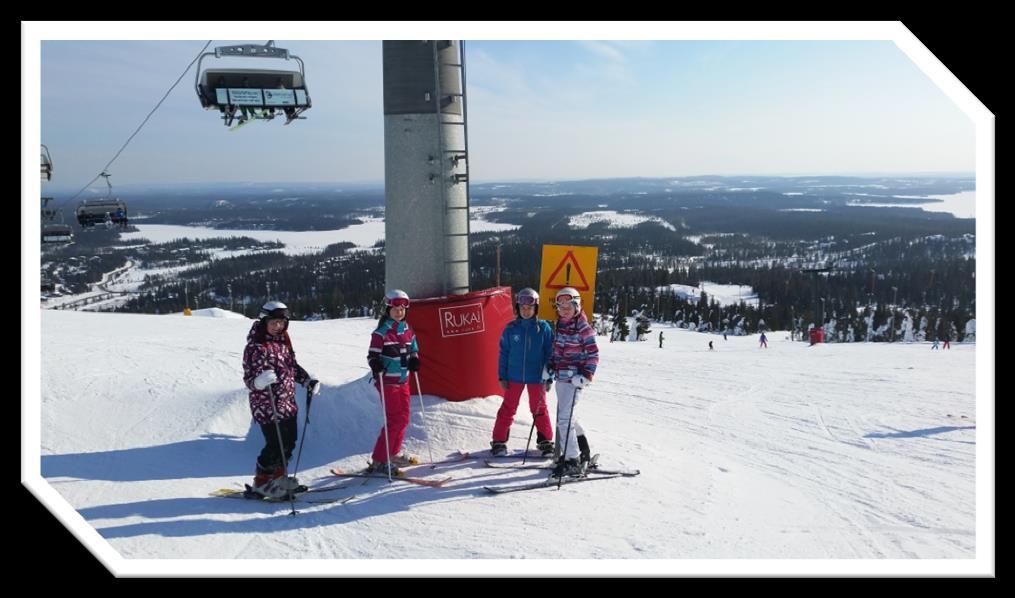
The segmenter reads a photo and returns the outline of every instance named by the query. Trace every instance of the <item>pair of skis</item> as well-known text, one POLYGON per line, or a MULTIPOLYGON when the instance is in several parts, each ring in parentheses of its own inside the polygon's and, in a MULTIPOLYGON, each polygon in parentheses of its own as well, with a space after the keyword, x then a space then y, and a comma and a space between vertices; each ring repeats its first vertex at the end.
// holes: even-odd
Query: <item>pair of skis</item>
MULTIPOLYGON (((421 468, 426 465, 432 468, 439 466, 457 463, 476 458, 492 459, 497 458, 520 458, 526 455, 524 451, 500 456, 494 456, 484 451, 473 453, 464 450, 460 450, 444 459, 430 463, 415 463, 404 467, 421 468)), ((408 475, 392 476, 391 481, 399 481, 434 488, 440 488, 454 478, 451 476, 445 476, 437 479, 420 477, 408 475)), ((385 472, 370 472, 366 470, 348 471, 337 468, 333 468, 329 470, 331 474, 340 477, 378 478, 383 479, 388 477, 385 472)), ((539 453, 529 455, 540 459, 539 453)))
MULTIPOLYGON (((318 487, 298 489, 293 493, 292 500, 303 503, 314 504, 346 504, 358 495, 355 494, 339 497, 327 497, 321 498, 314 496, 309 497, 306 495, 311 494, 346 489, 353 484, 333 484, 318 487)), ((290 501, 290 496, 278 497, 267 497, 256 492, 246 483, 244 489, 224 488, 211 492, 209 496, 238 499, 258 500, 262 502, 279 503, 286 503, 290 501)))
MULTIPOLYGON (((335 484, 312 488, 303 487, 293 492, 293 500, 313 504, 344 504, 356 497, 355 494, 346 497, 326 498, 306 497, 306 493, 322 492, 348 488, 355 484, 335 484)), ((289 497, 266 497, 254 491, 248 484, 244 489, 224 488, 211 492, 209 496, 228 498, 258 500, 265 502, 280 503, 289 502, 289 497)), ((449 476, 439 479, 428 479, 409 476, 392 477, 392 481, 400 481, 435 488, 441 487, 453 478, 449 476)), ((336 477, 354 478, 386 478, 387 474, 377 473, 369 473, 365 470, 349 472, 333 467, 329 472, 336 477)), ((462 461, 470 457, 469 453, 461 452, 445 460, 429 465, 435 465, 462 461)), ((423 464, 413 464, 412 467, 423 464)))
MULTIPOLYGON (((401 476, 391 476, 391 482, 399 481, 434 488, 439 488, 452 479, 451 475, 436 479, 424 478, 403 475, 401 476)), ((339 477, 349 477, 366 478, 387 479, 389 474, 382 472, 370 472, 366 470, 362 470, 350 472, 336 468, 333 468, 328 471, 333 475, 339 477)))
MULTIPOLYGON (((590 461, 588 466, 580 477, 566 477, 562 479, 551 476, 544 480, 526 484, 517 484, 493 486, 483 486, 485 491, 495 494, 499 494, 557 486, 559 484, 566 484, 623 477, 631 477, 640 475, 640 470, 616 469, 605 469, 598 466, 598 453, 590 461)), ((484 464, 488 467, 508 469, 551 469, 557 465, 551 460, 545 460, 541 462, 528 464, 518 464, 504 463, 486 460, 484 464)))

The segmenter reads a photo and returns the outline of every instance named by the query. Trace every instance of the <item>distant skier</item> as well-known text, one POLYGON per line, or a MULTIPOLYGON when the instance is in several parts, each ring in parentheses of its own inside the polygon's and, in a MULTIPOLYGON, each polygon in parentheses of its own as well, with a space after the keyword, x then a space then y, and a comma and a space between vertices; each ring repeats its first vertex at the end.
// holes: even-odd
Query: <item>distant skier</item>
POLYGON ((522 392, 527 389, 529 405, 537 432, 537 447, 545 458, 553 455, 553 431, 546 403, 546 395, 551 377, 547 368, 553 349, 553 332, 549 323, 536 317, 539 303, 539 294, 533 288, 524 288, 515 296, 515 319, 507 323, 503 331, 500 340, 498 380, 504 392, 502 404, 498 412, 492 435, 491 453, 496 456, 507 454, 507 443, 522 392))
POLYGON ((659 344, 659 348, 663 348, 663 339, 664 341, 663 331, 660 331, 659 334, 659 340, 658 338, 659 344))
POLYGON ((760 337, 760 341, 759 348, 767 348, 767 338, 765 334, 766 333, 761 333, 760 337))
POLYGON ((410 419, 410 405, 409 372, 419 372, 420 362, 416 336, 405 320, 410 303, 409 295, 398 289, 386 293, 384 310, 372 335, 367 358, 374 377, 375 386, 381 394, 385 418, 385 423, 374 446, 369 472, 389 474, 396 476, 404 475, 397 467, 416 464, 419 459, 399 454, 410 419))
POLYGON ((936 339, 935 339, 932 344, 931 349, 934 350, 938 350, 939 348, 939 341, 936 339))
POLYGON ((714 342, 710 340, 708 343, 708 347, 710 351, 714 350, 713 343, 714 342))
POLYGON ((944 336, 943 339, 943 344, 942 349, 949 349, 950 351, 950 336, 944 336))
POLYGON ((599 362, 598 349, 595 338, 595 332, 589 324, 585 315, 581 310, 581 297, 575 288, 566 287, 556 293, 555 302, 558 315, 551 359, 551 370, 556 378, 558 443, 561 450, 561 455, 553 472, 553 477, 580 476, 592 456, 585 432, 574 416, 575 406, 591 383, 599 362))
POLYGON ((723 336, 724 341, 727 341, 727 333, 725 332, 724 331, 723 336))
POLYGON ((284 497, 299 486, 295 477, 284 477, 284 467, 290 460, 297 436, 297 418, 298 407, 295 397, 295 384, 304 384, 315 396, 320 390, 320 382, 298 364, 287 330, 290 316, 287 306, 280 301, 269 301, 262 306, 259 317, 249 332, 243 358, 244 382, 250 391, 249 398, 251 412, 265 439, 265 444, 256 461, 252 490, 264 496, 276 498, 284 497))

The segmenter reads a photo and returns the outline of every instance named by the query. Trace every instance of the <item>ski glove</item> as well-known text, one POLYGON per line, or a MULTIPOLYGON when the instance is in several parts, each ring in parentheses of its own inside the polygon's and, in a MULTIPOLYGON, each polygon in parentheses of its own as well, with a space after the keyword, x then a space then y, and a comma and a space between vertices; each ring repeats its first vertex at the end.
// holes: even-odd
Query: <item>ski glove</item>
POLYGON ((259 374, 253 381, 254 386, 259 390, 263 390, 278 380, 277 376, 274 370, 268 369, 259 374))
POLYGON ((542 373, 542 381, 547 382, 552 381, 553 375, 553 369, 548 365, 544 369, 542 373))
POLYGON ((407 367, 408 371, 413 372, 418 372, 420 368, 420 358, 413 356, 408 358, 407 367))
POLYGON ((384 366, 380 359, 375 360, 370 360, 369 364, 374 377, 377 377, 380 373, 384 371, 384 366))
POLYGON ((583 376, 576 376, 571 379, 571 384, 577 388, 581 389, 591 384, 591 380, 590 380, 583 376))
POLYGON ((545 391, 549 392, 551 389, 553 383, 553 379, 547 379, 544 383, 545 391))
POLYGON ((319 380, 310 375, 306 383, 306 388, 310 391, 312 396, 317 396, 320 392, 320 388, 321 386, 319 380))
POLYGON ((500 386, 505 393, 508 389, 508 381, 502 379, 498 381, 500 386))

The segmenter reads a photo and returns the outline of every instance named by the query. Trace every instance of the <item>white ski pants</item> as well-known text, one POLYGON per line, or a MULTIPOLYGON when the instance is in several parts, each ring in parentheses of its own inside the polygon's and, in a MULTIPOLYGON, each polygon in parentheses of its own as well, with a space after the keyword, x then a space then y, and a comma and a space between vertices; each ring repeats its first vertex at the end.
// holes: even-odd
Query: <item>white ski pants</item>
POLYGON ((580 400, 583 390, 575 387, 568 381, 557 381, 555 385, 557 396, 557 433, 561 450, 566 459, 578 459, 580 452, 577 441, 577 435, 584 435, 584 431, 578 421, 576 416, 572 417, 572 413, 576 410, 576 404, 580 400))

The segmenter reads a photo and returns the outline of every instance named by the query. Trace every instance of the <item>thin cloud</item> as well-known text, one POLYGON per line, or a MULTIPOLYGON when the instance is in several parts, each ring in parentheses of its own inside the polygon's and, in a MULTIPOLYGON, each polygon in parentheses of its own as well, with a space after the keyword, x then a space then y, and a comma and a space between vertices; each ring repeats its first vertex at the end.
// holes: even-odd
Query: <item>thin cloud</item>
POLYGON ((579 45, 586 50, 591 53, 614 62, 626 62, 626 57, 617 47, 609 42, 595 41, 579 41, 579 45))

